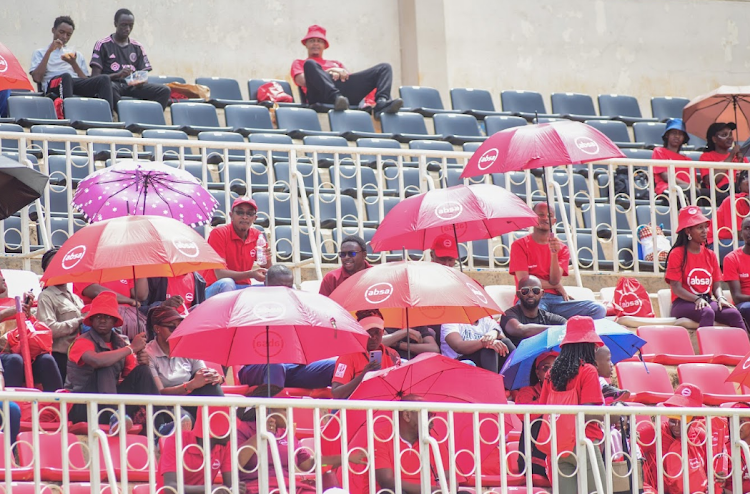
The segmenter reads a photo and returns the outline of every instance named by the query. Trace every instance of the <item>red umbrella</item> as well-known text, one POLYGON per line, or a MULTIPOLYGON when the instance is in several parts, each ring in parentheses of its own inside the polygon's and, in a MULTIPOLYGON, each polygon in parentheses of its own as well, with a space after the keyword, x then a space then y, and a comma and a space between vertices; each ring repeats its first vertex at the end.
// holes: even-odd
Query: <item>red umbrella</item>
POLYGON ((173 277, 196 271, 225 268, 225 262, 204 239, 192 228, 171 218, 148 216, 127 216, 103 221, 86 226, 71 236, 53 259, 42 277, 42 281, 48 286, 77 282, 99 283, 116 280, 155 277, 173 277))
POLYGON ((710 125, 716 122, 733 122, 737 123, 736 140, 743 140, 750 137, 750 86, 722 86, 712 91, 698 97, 689 102, 683 110, 683 118, 688 132, 698 136, 704 137, 710 125))
POLYGON ((626 157, 615 144, 603 134, 589 125, 572 121, 556 121, 549 123, 516 127, 498 132, 489 137, 470 158, 461 176, 463 178, 489 174, 572 164, 581 164, 615 158, 626 157))
POLYGON ((457 270, 436 263, 401 261, 374 266, 354 274, 340 285, 329 297, 351 312, 368 309, 379 309, 383 314, 386 327, 404 328, 444 323, 472 323, 481 318, 502 313, 501 309, 477 282, 457 270))
POLYGON ((394 206, 382 222, 370 242, 375 252, 405 248, 426 250, 432 246, 434 238, 441 234, 448 233, 455 236, 457 243, 481 239, 489 239, 508 232, 520 230, 537 224, 537 216, 525 202, 506 189, 490 184, 476 184, 472 185, 460 185, 442 189, 437 189, 405 199, 394 206))
POLYGON ((9 49, 0 42, 0 90, 13 89, 26 89, 30 91, 35 91, 29 80, 26 72, 9 49))
POLYGON ((227 366, 266 363, 298 363, 303 364, 347 353, 366 352, 366 346, 369 336, 349 313, 329 298, 318 294, 295 290, 284 287, 258 287, 219 294, 199 305, 190 313, 169 338, 171 355, 206 360, 227 366))
POLYGON ((744 387, 750 387, 750 353, 746 354, 726 379, 726 382, 733 382, 738 383, 744 387))

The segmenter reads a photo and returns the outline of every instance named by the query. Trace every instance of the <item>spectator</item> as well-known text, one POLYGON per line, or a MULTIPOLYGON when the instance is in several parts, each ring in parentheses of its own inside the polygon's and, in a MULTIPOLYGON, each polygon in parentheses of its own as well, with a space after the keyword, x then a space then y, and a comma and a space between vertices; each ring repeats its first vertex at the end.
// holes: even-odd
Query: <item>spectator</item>
POLYGON ((699 327, 712 326, 717 322, 733 327, 746 328, 739 311, 724 297, 721 286, 722 276, 716 254, 705 247, 709 221, 696 206, 688 206, 679 211, 677 238, 668 255, 665 281, 670 285, 672 293, 671 316, 679 318, 685 317, 699 323, 699 327))
POLYGON ((165 277, 153 278, 148 278, 148 295, 144 303, 139 307, 141 312, 147 314, 150 309, 162 305, 176 308, 180 312, 186 314, 189 309, 205 301, 206 281, 198 272, 194 272, 183 275, 169 278, 165 277))
MULTIPOLYGON (((15 299, 8 297, 8 287, 4 277, 0 271, 0 362, 5 370, 5 385, 12 387, 26 387, 23 357, 19 354, 5 353, 10 351, 6 335, 8 331, 14 330, 17 326, 15 317, 16 313, 15 299)), ((55 360, 51 355, 42 353, 33 360, 31 366, 35 385, 40 385, 44 391, 53 392, 62 388, 63 382, 55 360)), ((27 318, 31 318, 31 307, 34 301, 33 293, 29 292, 24 295, 22 308, 27 318)))
POLYGON ((384 330, 384 322, 382 314, 378 309, 357 311, 356 316, 361 325, 370 335, 367 344, 367 352, 361 352, 342 355, 336 360, 335 371, 331 384, 333 399, 345 399, 349 397, 362 380, 367 372, 378 370, 400 365, 400 359, 397 353, 392 349, 383 345, 382 341, 384 330))
POLYGON ((611 379, 613 367, 611 359, 611 350, 605 345, 597 348, 595 356, 596 365, 603 396, 606 404, 610 404, 614 402, 623 401, 627 401, 630 396, 630 391, 620 389, 612 385, 609 380, 611 379))
POLYGON ((265 279, 266 269, 271 265, 271 257, 270 250, 267 244, 264 250, 267 263, 254 269, 257 253, 257 242, 261 232, 253 226, 257 213, 257 205, 254 200, 245 196, 234 200, 230 214, 231 223, 214 228, 209 235, 208 242, 227 263, 227 268, 205 271, 204 275, 207 283, 206 295, 207 299, 219 293, 250 287, 252 278, 262 283, 265 279))
MULTIPOLYGON (((4 433, 10 433, 11 444, 15 442, 20 431, 21 412, 20 408, 16 403, 12 402, 9 403, 9 418, 7 427, 4 418, 3 420, 4 415, 3 402, 0 400, 0 426, 0 430, 4 433)), ((0 394, 5 390, 4 370, 2 360, 0 360, 0 394)))
MULTIPOLYGON (((335 357, 316 361, 306 365, 302 364, 270 364, 270 372, 266 364, 253 364, 244 366, 239 372, 239 381, 249 386, 268 384, 279 388, 290 387, 311 389, 324 388, 331 386, 334 368, 336 361, 335 357), (267 380, 270 374, 270 382, 267 380)), ((284 265, 273 265, 267 270, 265 282, 265 286, 285 286, 293 289, 293 273, 284 265)))
MULTIPOLYGON (((81 311, 83 304, 79 297, 69 291, 67 284, 51 286, 45 286, 38 298, 37 319, 51 329, 53 337, 52 356, 56 362, 61 376, 61 380, 64 384, 67 375, 68 349, 79 334, 83 320, 81 311)), ((45 253, 42 259, 42 270, 46 271, 49 264, 59 249, 55 247, 45 253)))
MULTIPOLYGON (((735 142, 733 134, 737 127, 733 122, 726 123, 716 122, 709 126, 706 137, 706 151, 700 156, 700 161, 715 162, 748 163, 747 159, 742 155, 740 142, 735 142)), ((717 207, 728 197, 728 187, 731 175, 733 181, 736 173, 725 170, 714 169, 714 187, 710 183, 710 168, 705 168, 700 170, 703 187, 707 189, 715 188, 717 207)))
POLYGON ((339 254, 341 260, 342 266, 339 268, 329 272, 324 276, 318 293, 328 296, 342 283, 351 276, 362 270, 372 267, 366 260, 367 250, 366 242, 361 237, 352 235, 344 238, 341 243, 339 254))
POLYGON ((323 53, 329 46, 324 27, 312 25, 301 42, 307 48, 307 60, 298 59, 293 62, 291 70, 292 78, 306 96, 307 103, 312 104, 316 103, 333 104, 336 111, 349 109, 350 101, 357 104, 372 92, 376 91, 374 113, 377 119, 383 112, 395 114, 404 104, 400 98, 391 99, 392 69, 389 63, 382 63, 360 72, 350 73, 341 62, 323 59, 323 53))
MULTIPOLYGON (((144 278, 136 280, 125 279, 97 284, 73 283, 73 292, 81 298, 84 304, 88 305, 101 293, 107 291, 115 293, 122 324, 121 330, 123 334, 132 339, 137 334, 145 331, 145 315, 138 310, 139 305, 148 297, 148 279, 144 278)), ((87 332, 90 328, 85 322, 81 332, 87 332)))
MULTIPOLYGON (((103 291, 93 301, 84 322, 92 328, 74 341, 69 351, 69 358, 65 388, 73 392, 107 394, 137 394, 156 395, 160 393, 149 370, 149 358, 144 350, 146 345, 145 333, 136 334, 130 344, 113 329, 117 326, 121 326, 123 322, 118 311, 116 294, 109 291, 103 291)), ((70 411, 70 419, 74 422, 88 421, 86 404, 74 404, 70 411)), ((108 412, 99 415, 99 423, 108 423, 110 416, 108 412)), ((133 416, 139 407, 130 405, 125 408, 129 416, 133 416)))
MULTIPOLYGON (((673 160, 692 161, 689 157, 680 154, 681 147, 689 142, 689 135, 686 130, 682 119, 676 118, 668 120, 662 137, 663 143, 663 147, 657 147, 653 150, 651 159, 660 160, 673 160)), ((675 181, 676 185, 684 190, 689 189, 690 185, 694 184, 698 185, 695 175, 695 171, 690 168, 675 168, 675 181)), ((669 176, 669 171, 668 167, 654 167, 653 171, 654 175, 654 186, 656 194, 662 194, 666 192, 668 188, 669 176)))
POLYGON ((30 72, 34 81, 41 85, 42 93, 56 92, 63 99, 73 96, 80 96, 104 99, 109 103, 111 110, 115 112, 112 87, 108 75, 98 75, 90 78, 85 58, 80 52, 70 50, 67 45, 74 32, 75 24, 69 16, 60 16, 55 19, 52 30, 53 42, 46 48, 41 48, 33 52, 30 72))
MULTIPOLYGON (((201 494, 205 492, 204 475, 204 467, 207 463, 211 465, 210 479, 215 479, 220 472, 222 476, 222 485, 210 485, 211 493, 228 494, 232 493, 231 457, 232 453, 229 443, 231 424, 229 418, 229 410, 217 407, 208 407, 207 417, 204 409, 199 412, 192 430, 182 430, 182 459, 181 466, 183 473, 184 490, 180 491, 186 494, 201 494), (209 442, 209 450, 204 458, 203 425, 208 420, 209 442)), ((177 492, 177 477, 178 459, 176 441, 176 434, 171 434, 165 439, 159 460, 157 476, 157 489, 160 491, 177 492)), ((250 444, 247 442, 238 444, 238 464, 243 465, 243 459, 250 456, 250 444)), ((246 490, 245 482, 240 481, 237 487, 240 494, 245 494, 246 490)))
MULTIPOLYGON (((560 344, 561 351, 544 381, 538 404, 558 404, 560 394, 572 394, 566 404, 589 405, 604 405, 604 400, 599 382, 596 368, 595 349, 604 344, 595 331, 593 319, 585 316, 574 316, 567 321, 565 337, 560 344)), ((584 465, 577 465, 577 458, 571 454, 563 454, 558 460, 558 472, 551 472, 548 464, 548 479, 558 482, 560 494, 578 493, 577 475, 583 473, 584 465)), ((603 432, 598 422, 591 421, 594 417, 587 416, 586 435, 594 444, 599 444, 603 437, 603 432)), ((605 479, 605 473, 601 450, 595 446, 593 460, 596 464, 601 479, 605 479)), ((586 461, 585 469, 589 490, 595 486, 591 461, 586 461)), ((562 425, 558 425, 557 436, 575 433, 573 431, 561 430, 562 425)))
POLYGON ((724 281, 728 284, 732 299, 740 313, 745 321, 750 321, 750 217, 745 217, 741 223, 741 235, 744 242, 743 246, 726 255, 724 259, 723 272, 724 281))
MULTIPOLYGON (((741 492, 750 492, 750 474, 748 471, 748 460, 743 453, 741 456, 741 477, 742 487, 741 492)), ((739 439, 746 443, 750 442, 750 416, 739 416, 739 439)), ((725 451, 730 455, 732 444, 732 433, 726 435, 725 451)), ((733 404, 731 408, 750 409, 750 403, 744 402, 738 402, 733 404)), ((726 480, 725 491, 732 492, 733 479, 731 473, 726 480)), ((730 433, 733 426, 731 418, 728 422, 728 426, 730 433)))
POLYGON ((602 318, 607 314, 604 306, 596 302, 583 300, 577 301, 568 295, 562 283, 562 278, 568 276, 568 266, 570 258, 568 247, 552 233, 551 227, 556 221, 555 215, 550 213, 546 203, 537 203, 533 208, 538 217, 538 225, 534 227, 531 234, 516 240, 511 245, 509 266, 511 274, 515 275, 516 282, 532 274, 541 280, 544 291, 539 307, 540 309, 557 314, 567 319, 575 315, 586 315, 596 319, 602 318))
POLYGON ((536 276, 530 275, 518 280, 518 289, 516 293, 518 303, 506 311, 500 320, 500 325, 514 345, 518 346, 523 339, 533 336, 555 325, 563 325, 567 322, 564 317, 538 308, 543 294, 542 283, 536 276))
MULTIPOLYGON (((743 170, 735 175, 735 204, 736 226, 732 227, 732 201, 723 201, 716 211, 716 226, 719 239, 724 240, 733 239, 737 234, 741 234, 741 225, 744 218, 750 216, 750 198, 748 198, 748 192, 750 192, 750 184, 748 178, 748 170, 743 170)), ((714 239, 712 237, 713 230, 709 228, 707 244, 712 244, 714 239)))
POLYGON ((505 336, 497 322, 491 317, 484 317, 472 324, 443 324, 441 328, 441 335, 442 341, 441 348, 442 354, 448 357, 461 360, 470 360, 477 366, 495 373, 499 372, 508 355, 515 349, 515 345, 505 336))
POLYGON ((136 71, 151 71, 152 67, 142 45, 129 37, 135 22, 133 13, 127 9, 119 9, 114 16, 115 33, 100 40, 95 45, 90 64, 93 76, 104 74, 110 78, 114 105, 124 96, 140 99, 157 101, 165 110, 168 105, 170 98, 170 90, 166 85, 145 83, 130 85, 125 79, 136 71))

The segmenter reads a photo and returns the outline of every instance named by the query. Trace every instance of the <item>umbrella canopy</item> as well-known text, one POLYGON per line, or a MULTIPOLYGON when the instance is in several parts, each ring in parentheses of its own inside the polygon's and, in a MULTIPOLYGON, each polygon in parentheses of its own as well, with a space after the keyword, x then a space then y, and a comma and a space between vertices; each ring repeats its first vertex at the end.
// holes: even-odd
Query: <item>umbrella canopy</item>
POLYGON ((295 290, 285 287, 260 287, 218 294, 195 308, 171 335, 169 340, 171 355, 175 356, 208 360, 226 366, 265 363, 298 363, 303 364, 348 353, 365 352, 369 336, 349 313, 329 298, 318 294, 295 290))
POLYGON ((76 190, 72 204, 83 213, 90 222, 94 222, 129 215, 149 215, 170 217, 191 226, 198 226, 209 222, 218 203, 190 172, 159 163, 130 160, 123 160, 114 165, 92 173, 83 180, 76 190))
POLYGON ((744 386, 750 387, 750 352, 742 358, 742 359, 727 378, 725 382, 735 382, 740 384, 744 386))
POLYGON ((435 263, 403 261, 378 265, 358 272, 342 283, 329 297, 351 312, 368 309, 379 309, 383 314, 386 327, 401 328, 448 323, 472 323, 484 317, 502 313, 501 309, 477 282, 457 270, 435 263))
POLYGON ((77 282, 99 283, 116 280, 155 277, 173 277, 196 271, 226 268, 225 262, 207 242, 196 231, 184 224, 170 218, 147 216, 125 216, 88 225, 72 235, 63 245, 46 270, 42 278, 46 286, 77 282))
POLYGON ((16 58, 9 49, 0 42, 0 90, 13 89, 25 89, 31 91, 35 91, 29 80, 28 75, 24 69, 19 63, 16 58))
POLYGON ((0 156, 0 220, 7 218, 40 197, 49 181, 49 177, 31 168, 4 156, 0 156))
POLYGON ((498 132, 489 137, 470 158, 461 176, 463 178, 495 173, 501 173, 552 166, 588 163, 613 158, 624 158, 625 156, 615 144, 601 132, 586 124, 572 121, 555 121, 555 122, 517 127, 498 132))
POLYGON ((495 185, 487 184, 460 185, 442 189, 437 189, 408 198, 396 204, 381 223, 371 241, 371 246, 375 252, 405 248, 425 250, 431 248, 434 238, 441 234, 455 235, 458 242, 492 238, 508 232, 520 230, 537 224, 537 216, 528 205, 513 193, 495 185))
POLYGON ((735 122, 737 126, 737 140, 744 140, 750 137, 750 86, 721 86, 713 91, 695 98, 686 105, 683 110, 683 118, 688 132, 697 136, 705 138, 709 126, 716 122, 735 122))
MULTIPOLYGON (((509 389, 517 389, 529 385, 530 372, 533 367, 535 359, 544 352, 553 351, 560 351, 559 345, 565 335, 565 326, 553 326, 534 336, 524 339, 506 361, 500 373, 504 376, 509 389)), ((624 327, 612 321, 605 319, 599 319, 594 321, 596 332, 611 351, 611 359, 614 364, 632 356, 647 342, 624 327)))

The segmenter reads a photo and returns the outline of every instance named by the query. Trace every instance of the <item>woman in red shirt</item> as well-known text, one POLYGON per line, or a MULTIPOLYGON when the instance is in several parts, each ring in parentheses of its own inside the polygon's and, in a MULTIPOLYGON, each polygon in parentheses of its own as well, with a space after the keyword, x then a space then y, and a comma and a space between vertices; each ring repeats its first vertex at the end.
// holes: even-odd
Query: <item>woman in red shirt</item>
MULTIPOLYGON (((726 162, 739 163, 748 161, 742 154, 740 150, 740 144, 734 141, 733 131, 736 129, 736 124, 732 122, 726 123, 717 122, 710 125, 707 131, 706 140, 707 141, 706 150, 700 157, 700 161, 726 162)), ((730 173, 728 170, 724 170, 714 169, 714 182, 716 190, 717 208, 728 195, 728 187, 730 179, 730 173)), ((705 168, 700 170, 701 174, 701 179, 704 187, 710 188, 710 168, 705 168)), ((734 172, 731 176, 734 177, 734 172)))
MULTIPOLYGON (((686 156, 679 154, 681 147, 689 141, 689 135, 686 131, 685 126, 682 119, 675 118, 667 121, 666 127, 662 137, 664 143, 663 147, 656 147, 653 151, 651 159, 658 160, 673 160, 692 161, 686 156)), ((668 167, 654 167, 653 171, 654 175, 654 185, 656 194, 661 194, 668 190, 669 171, 668 167)), ((695 176, 695 172, 690 168, 675 168, 675 182, 677 186, 685 190, 689 188, 691 184, 696 183, 695 176)))
MULTIPOLYGON (((732 201, 724 201, 717 210, 716 217, 716 223, 718 234, 718 238, 724 240, 733 239, 735 235, 739 235, 741 228, 742 221, 750 214, 750 199, 748 199, 749 185, 747 170, 743 170, 736 175, 735 182, 735 202, 736 224, 736 231, 732 227, 732 201)), ((708 244, 713 243, 710 238, 708 244)), ((709 237, 712 231, 709 230, 709 237)))
POLYGON ((699 323, 699 327, 712 326, 717 322, 733 327, 746 328, 740 312, 724 297, 721 287, 722 275, 716 254, 705 247, 708 234, 709 221, 696 206, 689 206, 682 209, 679 214, 676 242, 668 254, 665 281, 670 285, 672 293, 671 317, 680 318, 684 317, 699 323))

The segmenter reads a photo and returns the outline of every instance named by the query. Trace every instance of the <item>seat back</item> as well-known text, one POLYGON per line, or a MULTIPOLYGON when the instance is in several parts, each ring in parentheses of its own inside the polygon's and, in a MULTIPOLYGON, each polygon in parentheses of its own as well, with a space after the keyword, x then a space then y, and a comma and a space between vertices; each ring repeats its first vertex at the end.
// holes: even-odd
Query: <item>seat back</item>
POLYGON ((596 120, 586 120, 585 123, 590 126, 598 130, 615 143, 619 142, 624 143, 632 142, 625 123, 618 121, 596 120))
POLYGON ((446 136, 450 135, 479 137, 483 136, 476 118, 472 115, 452 114, 438 114, 433 117, 436 134, 440 134, 446 136))
MULTIPOLYGON (((189 141, 189 138, 185 132, 178 130, 149 129, 142 132, 142 138, 153 139, 189 141)), ((156 159, 176 159, 179 157, 180 149, 179 147, 174 147, 162 146, 163 157, 156 157, 156 159)), ((156 153, 156 149, 155 146, 145 146, 144 149, 149 152, 156 153)), ((184 147, 184 154, 192 154, 192 149, 188 147, 184 147)))
POLYGON ((672 394, 674 392, 671 381, 666 369, 663 365, 654 363, 632 362, 619 362, 615 366, 618 382, 618 386, 623 389, 627 389, 633 393, 649 392, 666 393, 672 394))
POLYGON ((273 124, 271 119, 269 110, 265 106, 249 105, 228 105, 224 110, 227 126, 234 128, 273 129, 273 124))
POLYGON ((382 132, 397 134, 419 134, 426 135, 428 134, 424 118, 422 115, 414 113, 385 113, 381 115, 382 132))
POLYGON ((385 169, 384 170, 384 174, 386 186, 387 189, 399 190, 399 194, 403 190, 404 194, 411 193, 420 193, 420 182, 419 169, 413 168, 406 168, 390 167, 385 169), (400 176, 403 180, 403 187, 400 185, 401 181, 400 176))
MULTIPOLYGON (((652 155, 652 150, 645 149, 623 148, 619 150, 628 158, 646 160, 651 159, 652 155)), ((623 123, 621 122, 613 122, 616 123, 623 123)), ((622 142, 621 140, 617 142, 622 142)))
MULTIPOLYGON (((125 458, 121 457, 120 446, 120 435, 110 436, 107 438, 113 466, 116 470, 126 470, 130 473, 132 472, 147 473, 149 465, 148 440, 146 436, 131 434, 125 435, 125 458), (126 460, 123 465, 122 459, 126 460)), ((103 448, 100 447, 100 464, 103 468, 105 459, 103 448)))
MULTIPOLYGON (((241 135, 233 132, 225 132, 203 131, 198 134, 198 140, 205 141, 211 141, 237 143, 244 143, 245 141, 241 135)), ((241 157, 245 157, 245 151, 240 149, 227 149, 228 156, 241 157)), ((217 154, 224 157, 224 149, 218 148, 206 148, 206 154, 217 154)))
POLYGON ((662 136, 664 133, 666 125, 665 123, 652 122, 636 122, 633 126, 635 142, 643 142, 648 145, 656 145, 660 146, 663 145, 663 141, 662 136))
MULTIPOLYGON (((302 143, 306 146, 328 146, 345 148, 349 147, 346 139, 339 136, 305 136, 302 143)), ((335 156, 334 153, 317 152, 317 159, 319 160, 326 159, 333 160, 335 156)), ((351 160, 353 158, 349 153, 342 153, 338 155, 340 160, 348 159, 348 164, 352 164, 351 160)), ((308 152, 307 155, 313 158, 313 152, 308 152)))
POLYGON ((382 220, 390 211, 395 205, 402 201, 402 199, 395 197, 383 197, 380 201, 374 202, 376 201, 370 202, 366 201, 365 206, 367 214, 367 219, 370 221, 374 221, 381 222, 382 220), (383 208, 382 216, 380 213, 380 204, 383 208))
POLYGON ((366 132, 375 132, 374 126, 370 115, 363 111, 355 110, 350 110, 338 111, 330 110, 328 113, 330 127, 332 131, 341 132, 351 131, 366 132))
POLYGON ((290 130, 304 130, 321 131, 320 123, 318 119, 317 114, 314 110, 307 108, 294 108, 285 107, 276 109, 277 124, 279 128, 290 130))
POLYGON ((482 89, 464 88, 452 88, 450 92, 452 107, 458 110, 468 110, 495 111, 495 107, 490 92, 482 89))
POLYGON ((200 84, 209 87, 211 99, 240 100, 243 100, 239 84, 237 80, 229 78, 211 77, 200 77, 195 80, 196 84, 200 84))
POLYGON ((614 94, 604 94, 598 96, 598 102, 600 111, 600 115, 612 117, 620 116, 641 118, 642 114, 637 99, 633 96, 614 94))
POLYGON ((506 90, 501 92, 501 97, 502 107, 504 111, 533 113, 536 112, 546 114, 547 112, 543 99, 540 93, 534 91, 516 90, 506 90))
MULTIPOLYGON (((265 134, 262 133, 258 134, 250 134, 248 137, 248 143, 271 144, 292 145, 293 141, 291 137, 281 134, 265 134)), ((272 151, 272 160, 289 160, 289 153, 284 151, 272 151)), ((254 151, 254 156, 260 156, 267 157, 267 151, 254 151)))
MULTIPOLYGON (((119 138, 133 138, 133 133, 126 129, 113 129, 93 128, 87 130, 85 134, 92 136, 119 138)), ((102 143, 93 143, 93 149, 95 153, 102 151, 110 151, 110 145, 102 143)), ((133 152, 133 147, 126 145, 120 144, 115 146, 116 151, 125 150, 131 153, 133 152)))
POLYGON ((112 113, 109 105, 106 100, 94 98, 85 98, 73 97, 64 99, 64 109, 66 118, 72 121, 79 121, 84 120, 100 122, 112 122, 112 113))
POLYGON ((173 124, 189 126, 220 127, 215 107, 207 103, 178 102, 170 106, 173 124))
POLYGON ((527 125, 527 121, 522 117, 510 116, 490 116, 485 119, 486 134, 490 136, 497 132, 511 128, 527 125))
POLYGON ((270 79, 250 79, 248 82, 248 92, 250 100, 257 100, 257 95, 258 89, 264 84, 270 82, 277 82, 282 88, 284 92, 294 98, 290 83, 284 80, 270 79))
POLYGON ((590 95, 579 93, 551 93, 552 112, 558 114, 569 115, 597 116, 593 101, 590 95))
POLYGON ((667 206, 656 206, 652 207, 648 205, 636 205, 636 215, 637 227, 643 225, 647 225, 651 223, 651 213, 653 211, 657 225, 660 225, 664 231, 666 235, 669 235, 671 231, 671 223, 670 208, 667 206))
POLYGON ((726 378, 729 377, 730 371, 726 366, 719 364, 708 364, 694 363, 692 364, 682 364, 677 367, 678 376, 680 383, 687 383, 696 385, 704 393, 733 395, 737 394, 734 383, 726 382, 726 378))
POLYGON ((8 100, 8 112, 9 116, 15 119, 24 118, 57 119, 57 115, 55 109, 54 104, 51 98, 39 96, 10 96, 8 100))
POLYGON ((637 329, 638 336, 646 340, 646 344, 641 348, 641 352, 645 355, 665 355, 663 354, 691 356, 695 354, 687 331, 684 327, 678 326, 642 326, 637 329))
POLYGON ((174 82, 185 84, 186 80, 182 77, 176 76, 161 75, 157 75, 149 74, 148 77, 148 82, 154 84, 168 84, 174 82))
POLYGON ((746 332, 743 328, 721 327, 715 327, 699 327, 697 330, 697 338, 699 349, 701 354, 743 356, 750 352, 750 341, 746 332))
MULTIPOLYGON (((32 134, 44 134, 67 135, 77 135, 77 131, 73 127, 60 125, 33 125, 30 130, 32 134)), ((65 151, 65 142, 57 141, 47 141, 47 145, 49 150, 65 151)), ((71 142, 71 149, 82 149, 81 144, 71 142)), ((43 141, 32 141, 32 144, 42 149, 43 141)))
POLYGON ((403 100, 405 108, 419 108, 440 109, 444 109, 440 94, 437 89, 429 87, 413 86, 400 86, 399 91, 400 96, 403 100))
MULTIPOLYGON (((446 141, 418 140, 413 140, 409 142, 409 149, 426 150, 441 152, 453 152, 454 150, 453 145, 446 141)), ((443 158, 438 159, 433 157, 427 160, 429 165, 430 162, 435 163, 442 164, 443 158)), ((457 162, 455 158, 448 158, 444 161, 449 164, 456 164, 457 162)))
POLYGON ((135 124, 166 125, 163 108, 158 102, 147 100, 133 100, 121 100, 117 103, 118 115, 120 121, 125 122, 127 126, 135 124))
POLYGON ((684 107, 689 103, 689 99, 676 97, 651 97, 651 107, 653 117, 662 120, 672 118, 682 118, 684 107))
MULTIPOLYGON (((5 151, 16 151, 18 148, 18 139, 5 139, 0 139, 0 150, 5 151)), ((17 124, 11 123, 0 123, 0 132, 15 132, 22 133, 24 132, 23 127, 17 124)))
MULTIPOLYGON (((68 451, 63 451, 62 442, 62 433, 57 433, 53 434, 39 434, 39 448, 38 452, 40 464, 43 468, 62 469, 62 455, 68 456, 68 463, 71 471, 78 470, 87 470, 83 452, 83 446, 75 435, 71 433, 67 434, 68 447, 68 451)), ((33 432, 29 431, 19 433, 17 449, 18 453, 20 466, 32 466, 34 460, 33 451, 30 445, 33 444, 33 432)))
MULTIPOLYGON (((357 140, 357 147, 387 149, 401 149, 401 146, 399 142, 393 139, 367 138, 361 138, 357 140)), ((392 155, 391 156, 381 155, 383 162, 388 161, 392 163, 397 162, 397 157, 392 155)), ((361 155, 362 160, 374 160, 377 158, 373 155, 361 155)))
MULTIPOLYGON (((357 180, 357 167, 352 165, 341 165, 338 170, 338 175, 332 167, 329 171, 332 175, 330 180, 336 185, 336 178, 338 178, 340 191, 351 189, 355 191, 358 187, 357 180)), ((359 166, 360 182, 360 186, 363 192, 377 192, 380 188, 376 177, 375 172, 371 167, 359 166)))

